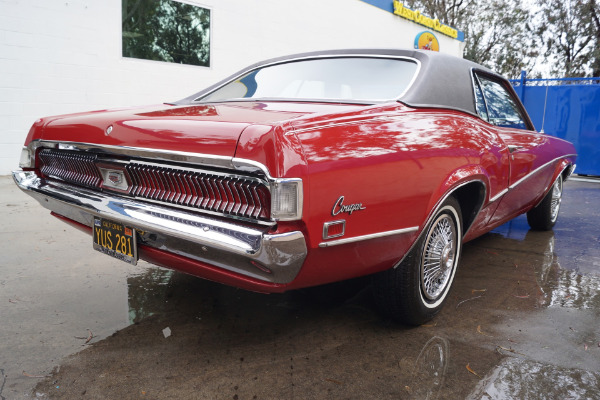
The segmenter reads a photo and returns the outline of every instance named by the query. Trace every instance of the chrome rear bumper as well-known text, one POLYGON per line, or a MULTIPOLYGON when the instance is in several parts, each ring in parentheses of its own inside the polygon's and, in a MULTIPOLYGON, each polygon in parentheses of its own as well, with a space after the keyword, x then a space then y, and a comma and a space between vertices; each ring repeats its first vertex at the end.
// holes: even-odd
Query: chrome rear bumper
POLYGON ((34 171, 13 171, 13 178, 20 189, 34 198, 45 208, 89 227, 93 227, 93 217, 97 216, 126 224, 135 227, 141 244, 164 250, 263 281, 280 284, 289 283, 296 277, 306 257, 307 249, 304 235, 298 231, 280 234, 269 234, 262 230, 204 217, 191 213, 170 208, 147 204, 105 193, 57 182, 48 181, 39 177, 34 171))

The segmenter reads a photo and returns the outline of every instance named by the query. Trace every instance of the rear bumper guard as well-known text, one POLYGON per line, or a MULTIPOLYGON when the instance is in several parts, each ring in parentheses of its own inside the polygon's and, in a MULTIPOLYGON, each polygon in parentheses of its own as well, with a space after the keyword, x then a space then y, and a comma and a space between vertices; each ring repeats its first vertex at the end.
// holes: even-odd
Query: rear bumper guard
POLYGON ((290 283, 297 275, 306 257, 307 249, 304 235, 298 231, 279 234, 269 234, 262 230, 243 226, 201 216, 187 212, 136 201, 59 182, 46 180, 40 177, 33 171, 13 171, 13 178, 20 189, 34 198, 44 207, 58 214, 92 228, 94 216, 116 221, 135 227, 141 244, 184 256, 259 280, 279 284, 290 283))

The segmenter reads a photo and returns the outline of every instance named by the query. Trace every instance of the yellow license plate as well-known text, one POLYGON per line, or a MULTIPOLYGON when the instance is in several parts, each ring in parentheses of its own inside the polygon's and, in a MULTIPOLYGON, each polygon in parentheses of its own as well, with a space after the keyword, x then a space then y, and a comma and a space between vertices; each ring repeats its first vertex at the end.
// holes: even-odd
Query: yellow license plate
POLYGON ((137 252, 136 232, 134 228, 125 225, 120 223, 96 217, 94 217, 93 236, 93 248, 103 253, 136 266, 138 257, 137 252))

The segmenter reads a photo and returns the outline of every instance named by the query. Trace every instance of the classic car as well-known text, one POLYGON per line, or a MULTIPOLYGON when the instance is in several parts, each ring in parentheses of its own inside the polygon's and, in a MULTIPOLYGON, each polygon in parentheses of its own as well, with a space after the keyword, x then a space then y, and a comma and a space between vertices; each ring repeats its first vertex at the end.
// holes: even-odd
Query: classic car
POLYGON ((52 215, 92 235, 91 248, 133 264, 139 259, 217 282, 259 292, 281 292, 371 275, 376 303, 386 315, 408 324, 423 324, 441 310, 456 275, 462 244, 525 212, 532 229, 551 229, 557 220, 563 185, 575 167, 575 148, 566 141, 537 132, 510 84, 504 78, 484 67, 459 58, 428 51, 367 49, 314 52, 273 59, 251 66, 206 89, 175 102, 137 108, 125 108, 43 118, 34 123, 26 139, 19 170, 12 174, 19 187, 51 211, 52 215))

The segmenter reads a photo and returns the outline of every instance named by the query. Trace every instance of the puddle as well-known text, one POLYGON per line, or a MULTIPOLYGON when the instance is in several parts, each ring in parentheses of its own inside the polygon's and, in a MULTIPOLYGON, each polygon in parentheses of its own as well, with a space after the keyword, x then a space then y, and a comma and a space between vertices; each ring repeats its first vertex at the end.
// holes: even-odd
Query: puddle
MULTIPOLYGON (((142 263, 136 268, 93 251, 90 238, 54 219, 40 207, 10 207, 10 221, 0 228, 1 249, 0 310, 4 322, 0 326, 0 399, 31 398, 33 387, 40 398, 116 398, 347 398, 351 399, 538 398, 541 392, 551 398, 600 398, 598 385, 600 366, 600 241, 600 212, 595 208, 600 187, 568 181, 559 222, 553 232, 530 232, 523 216, 466 245, 456 281, 445 308, 430 325, 410 329, 382 319, 371 302, 369 285, 345 303, 326 303, 330 288, 279 295, 261 295, 223 286, 142 263), (90 331, 94 337, 85 345, 90 331)), ((9 181, 0 179, 0 203, 20 204, 21 195, 9 181)))
POLYGON ((474 391, 466 398, 470 400, 491 400, 534 399, 538 400, 547 399, 592 399, 600 397, 600 374, 578 369, 567 369, 516 358, 507 358, 485 376, 478 384, 474 391))
POLYGON ((133 324, 151 316, 165 311, 169 298, 169 282, 175 271, 149 266, 141 272, 127 277, 129 319, 129 323, 133 324))

